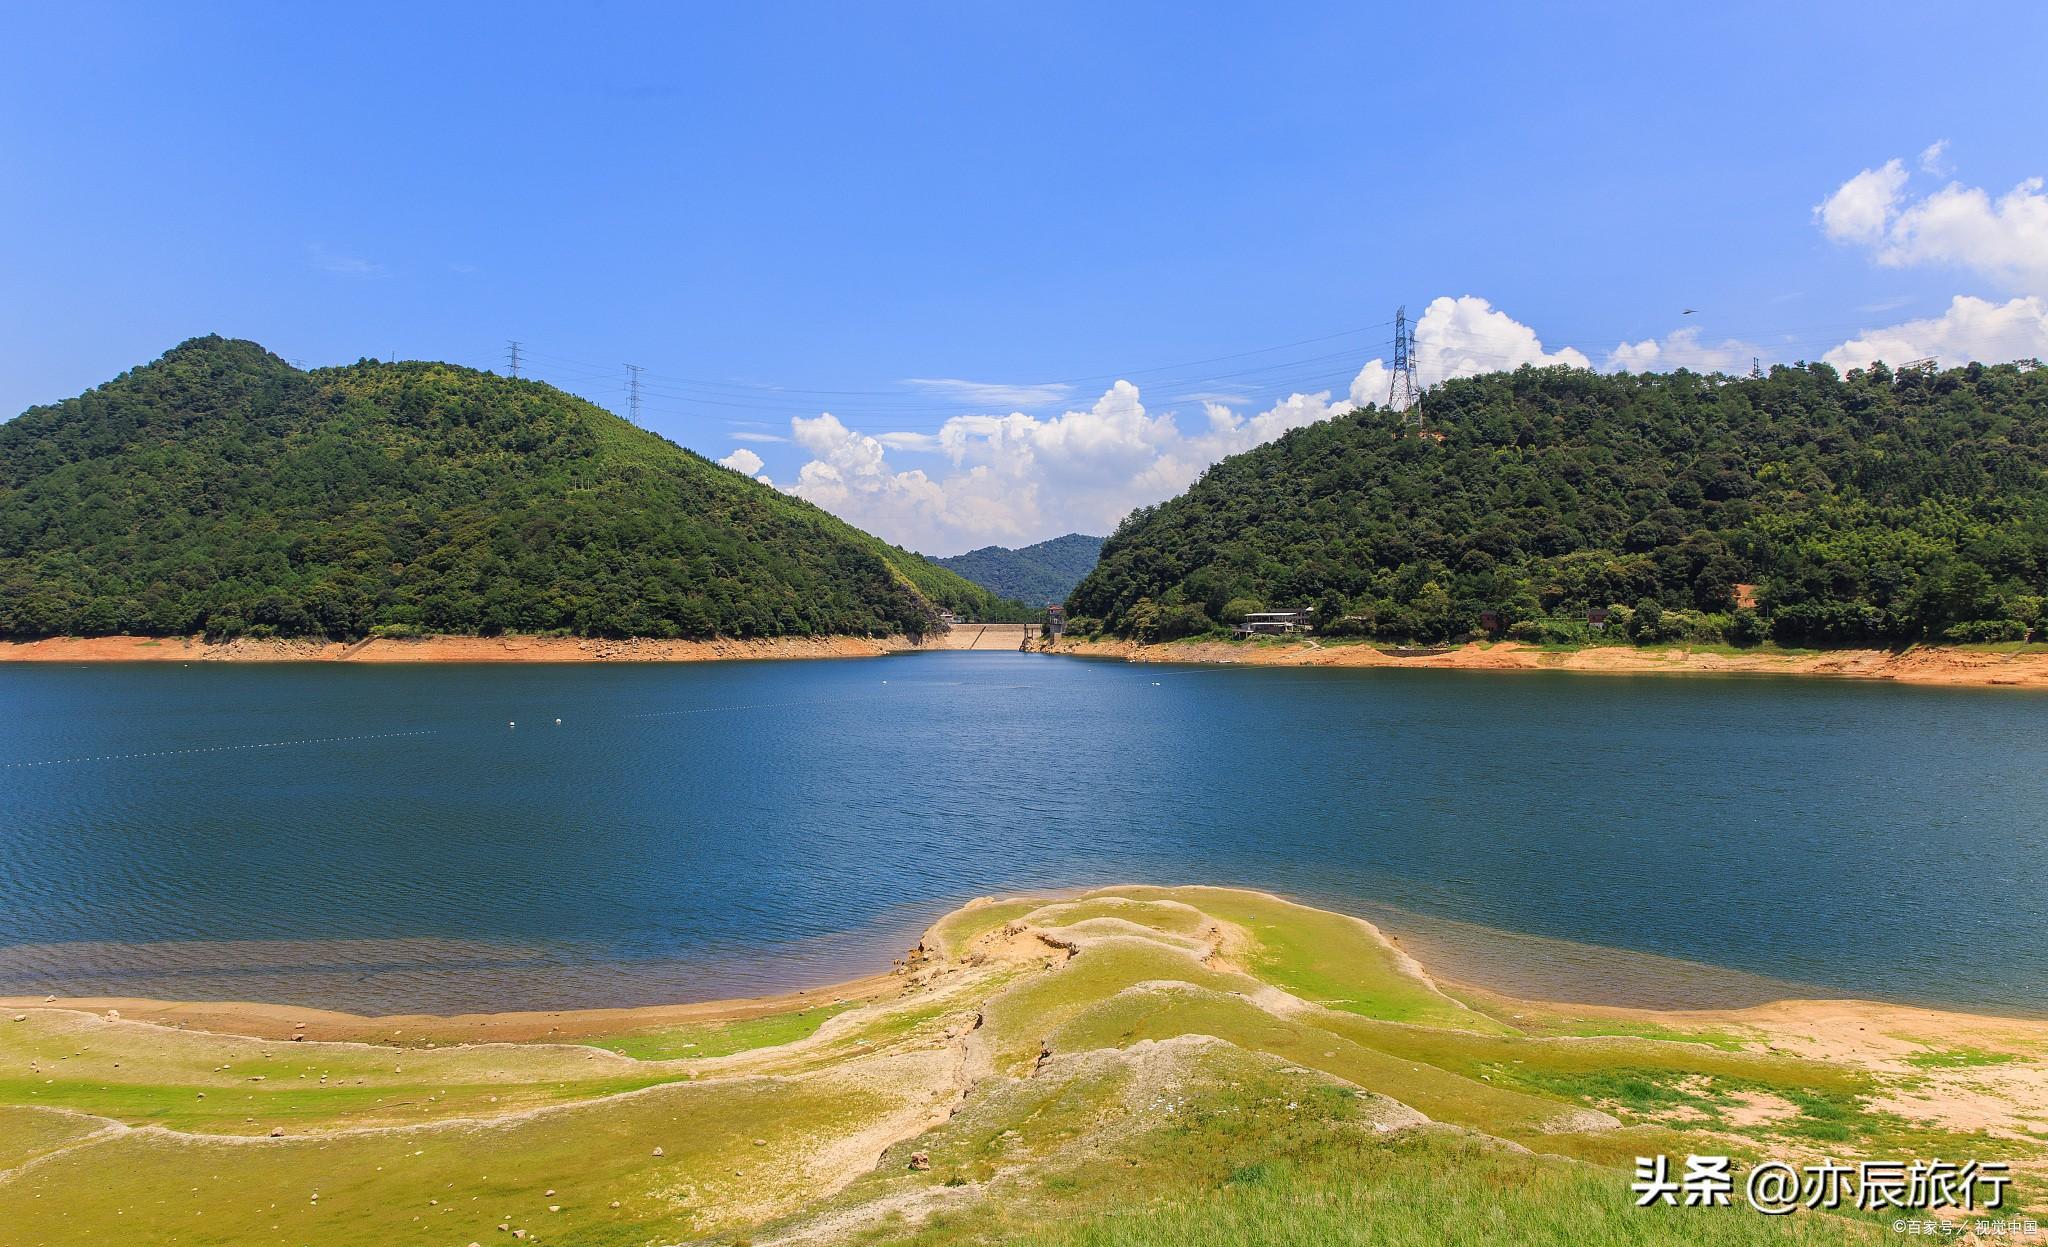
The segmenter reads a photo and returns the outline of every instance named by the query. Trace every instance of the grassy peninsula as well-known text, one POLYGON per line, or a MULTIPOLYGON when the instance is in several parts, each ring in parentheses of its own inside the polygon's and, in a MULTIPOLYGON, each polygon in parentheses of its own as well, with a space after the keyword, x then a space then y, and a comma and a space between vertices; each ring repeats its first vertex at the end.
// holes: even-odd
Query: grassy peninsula
POLYGON ((548 385, 437 363, 377 363, 301 371, 251 342, 196 338, 86 394, 0 423, 0 637, 84 635, 353 638, 431 633, 710 639, 923 634, 945 609, 979 618, 1026 617, 1020 607, 946 570, 548 385))
POLYGON ((1307 609, 1317 634, 1414 644, 1487 636, 1535 645, 1606 643, 1875 648, 2043 640, 2048 630, 2048 370, 2032 364, 1893 371, 1880 365, 1845 375, 1820 363, 1741 378, 1688 373, 1603 375, 1560 367, 1449 380, 1407 413, 1372 407, 1303 428, 1216 465, 1182 496, 1134 513, 1105 544, 1100 562, 1068 600, 1077 630, 1145 643, 1225 633, 1252 611, 1307 609))
POLYGON ((1635 1155, 1731 1154, 1739 1173, 1760 1159, 1952 1158, 2010 1162, 2016 1177, 2003 1216, 2048 1208, 2048 1025, 1837 1000, 1684 1013, 1534 1003, 1437 980, 1367 923, 1259 893, 1213 888, 1116 887, 1065 899, 980 900, 939 921, 892 974, 787 999, 722 1006, 443 1018, 365 1018, 284 1007, 21 1000, 0 1009, 0 1218, 19 1242, 61 1247, 120 1239, 224 1244, 362 1242, 1025 1244, 1058 1247, 1214 1244, 1647 1244, 1882 1243, 1890 1216, 1812 1212, 1769 1218, 1744 1207, 1633 1208, 1629 1185, 1635 1155))

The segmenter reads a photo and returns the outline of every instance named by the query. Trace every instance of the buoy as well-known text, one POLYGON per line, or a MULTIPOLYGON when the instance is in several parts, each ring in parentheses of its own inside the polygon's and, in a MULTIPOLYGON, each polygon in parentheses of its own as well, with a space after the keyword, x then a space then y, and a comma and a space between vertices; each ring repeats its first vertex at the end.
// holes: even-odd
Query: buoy
POLYGON ((561 718, 558 717, 554 719, 554 725, 560 725, 562 722, 561 718))
POLYGON ((516 722, 512 721, 508 721, 508 728, 516 728, 516 722))

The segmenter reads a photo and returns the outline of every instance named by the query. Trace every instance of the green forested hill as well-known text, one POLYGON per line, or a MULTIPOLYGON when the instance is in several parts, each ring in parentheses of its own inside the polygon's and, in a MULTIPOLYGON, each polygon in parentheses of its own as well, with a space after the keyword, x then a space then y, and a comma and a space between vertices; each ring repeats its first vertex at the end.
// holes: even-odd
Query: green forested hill
POLYGON ((1631 639, 1841 644, 2042 639, 2048 590, 2048 368, 2009 365, 1895 373, 1881 366, 1842 377, 1825 365, 1776 368, 1760 379, 1531 369, 1449 382, 1427 395, 1420 437, 1412 419, 1374 408, 1294 431, 1273 443, 1219 463, 1183 496, 1129 516, 1070 600, 1070 611, 1120 634, 1162 639, 1205 632, 1250 610, 1309 607, 1323 631, 1439 641, 1477 630, 1489 610, 1507 635, 1536 641, 1586 640, 1588 607, 1620 607, 1613 620, 1631 639), (1736 585, 1754 585, 1755 609, 1738 609, 1736 585))
POLYGON ((1021 548, 986 546, 955 556, 933 558, 934 562, 1002 596, 1032 605, 1064 601, 1079 581, 1094 567, 1105 539, 1073 533, 1021 548))
POLYGON ((360 636, 372 630, 678 636, 924 632, 941 606, 986 618, 1014 610, 980 587, 549 386, 436 363, 370 363, 303 373, 251 343, 203 337, 80 397, 29 411, 0 427, 0 635, 186 633, 360 636))

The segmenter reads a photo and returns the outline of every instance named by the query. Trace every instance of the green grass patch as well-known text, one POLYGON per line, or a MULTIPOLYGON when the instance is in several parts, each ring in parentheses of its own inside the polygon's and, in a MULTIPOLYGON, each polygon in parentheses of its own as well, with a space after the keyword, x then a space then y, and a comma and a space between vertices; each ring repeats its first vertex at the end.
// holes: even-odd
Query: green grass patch
POLYGON ((1743 1036, 1727 1031, 1699 1030, 1673 1027, 1653 1022, 1613 1018, 1583 1018, 1558 1021, 1542 1028, 1544 1035, 1586 1038, 1611 1037, 1637 1038, 1705 1046, 1728 1052, 1742 1052, 1753 1042, 1743 1036))
POLYGON ((1140 899, 1181 900, 1244 928, 1256 942, 1249 969, 1260 978, 1301 998, 1335 1009, 1395 1021, 1483 1030, 1506 1030, 1505 1026, 1444 996, 1405 968, 1401 955, 1363 923, 1350 917, 1238 890, 1196 887, 1172 889, 1116 889, 1113 894, 1140 899))
POLYGON ((1929 1069, 1975 1068, 2005 1064, 2020 1059, 2013 1054, 1969 1048, 1933 1049, 1907 1056, 1907 1063, 1918 1068, 1929 1069))
MULTIPOLYGON (((1628 1173, 1512 1150, 1470 1135, 1433 1128, 1383 1133, 1371 1129, 1364 1103, 1346 1089, 1296 1076, 1222 1052, 1208 1057, 1178 1085, 1172 1102, 1121 1110, 1138 1128, 1108 1155, 1054 1146, 1008 1166, 990 1161, 964 1171, 977 1182, 1008 1175, 982 1200, 948 1207, 919 1223, 885 1212, 864 1223, 852 1242, 923 1247, 1012 1244, 1022 1247, 1282 1247, 1498 1245, 1633 1247, 1685 1243, 1704 1247, 1877 1242, 1876 1227, 1819 1216, 1767 1218, 1743 1208, 1634 1208, 1628 1173)), ((907 1175, 887 1165, 851 1192, 862 1200, 902 1195, 911 1184, 945 1185, 947 1171, 977 1153, 1001 1152, 1043 1137, 1024 1126, 1008 1141, 993 1131, 998 1120, 1031 1119, 1023 1105, 1007 1104, 968 1132, 940 1131, 931 1148, 932 1173, 907 1175)), ((1084 1078, 1067 1116, 1086 1116, 1085 1097, 1099 1098, 1098 1112, 1119 1112, 1114 1084, 1084 1078)))
POLYGON ((500 1114, 519 1109, 594 1099, 678 1081, 672 1076, 582 1078, 539 1086, 485 1082, 468 1084, 389 1080, 371 1084, 301 1082, 245 1085, 197 1092, 192 1086, 136 1082, 0 1079, 0 1104, 75 1111, 134 1125, 152 1125, 198 1133, 250 1135, 281 1126, 293 1132, 369 1124, 412 1124, 452 1117, 500 1114))
POLYGON ((958 910, 937 922, 926 936, 940 956, 950 958, 959 956, 972 942, 984 935, 1026 915, 1046 903, 1042 899, 1024 898, 997 901, 958 910))
POLYGON ((321 1138, 229 1143, 133 1133, 81 1147, 0 1184, 0 1240, 56 1247, 149 1242, 339 1244, 510 1242, 495 1226, 506 1223, 545 1243, 616 1247, 677 1240, 747 1223, 748 1210, 792 1209, 812 1193, 807 1167, 822 1151, 922 1092, 891 1088, 889 1078, 800 1079, 681 1083, 620 1100, 496 1122, 321 1138))
POLYGON ((0 1107, 0 1170, 11 1168, 26 1161, 82 1139, 100 1127, 100 1123, 66 1114, 16 1106, 0 1107))
POLYGON ((591 1039, 586 1043, 639 1060, 724 1057, 740 1052, 785 1045, 810 1037, 829 1019, 858 1006, 845 1002, 730 1022, 694 1024, 654 1028, 591 1039))

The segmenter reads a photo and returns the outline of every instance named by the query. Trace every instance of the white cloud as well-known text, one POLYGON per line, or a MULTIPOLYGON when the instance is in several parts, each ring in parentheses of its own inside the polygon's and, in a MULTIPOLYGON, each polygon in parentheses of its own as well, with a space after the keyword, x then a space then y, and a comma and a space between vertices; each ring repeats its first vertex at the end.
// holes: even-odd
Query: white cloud
MULTIPOLYGON (((1202 396, 1199 410, 1182 414, 1149 411, 1135 385, 1119 380, 1090 405, 1047 417, 1023 413, 954 415, 934 431, 860 432, 830 414, 792 420, 793 441, 809 456, 788 491, 909 548, 944 554, 995 542, 1017 544, 1076 530, 1107 533, 1129 510, 1179 494, 1209 465, 1303 426, 1388 400, 1392 374, 1385 357, 1365 362, 1340 397, 1328 390, 1293 394, 1261 411, 1246 415, 1224 395, 1202 396), (890 456, 927 455, 921 466, 905 468, 890 456)), ((1947 364, 2048 356, 2048 300, 2032 296, 2001 304, 1958 296, 1944 315, 1866 334, 1826 355, 1827 361, 1846 370, 1878 357, 1893 363, 1934 355, 1947 364)), ((1494 309, 1486 300, 1468 296, 1432 300, 1415 326, 1418 380, 1427 387, 1453 377, 1530 366, 1591 367, 1587 356, 1569 347, 1548 350, 1532 328, 1494 309)), ((1741 373, 1768 350, 1740 340, 1702 341, 1700 329, 1688 326, 1659 339, 1619 343, 1603 362, 1607 369, 1741 373)))
POLYGON ((1973 296, 1956 296, 1942 316, 1907 322, 1887 329, 1871 331, 1825 354, 1824 361, 1840 369, 1864 366, 1877 359, 1895 366, 1912 359, 1935 357, 1945 368, 1973 360, 1998 364, 2024 358, 2048 358, 2048 300, 2038 296, 2015 298, 2001 305, 1973 296))
POLYGON ((1622 342, 1615 347, 1604 363, 1606 370, 1634 372, 1670 371, 1682 368, 1702 373, 1740 374, 1748 371, 1754 359, 1768 353, 1758 347, 1731 338, 1716 345, 1700 342, 1700 329, 1688 327, 1677 330, 1662 340, 1648 339, 1636 343, 1622 342))
POLYGON ((716 461, 721 465, 735 470, 749 476, 757 475, 764 465, 764 460, 756 452, 741 446, 727 456, 716 461))
POLYGON ((792 418, 794 440, 814 457, 800 468, 797 481, 786 487, 790 493, 813 502, 863 528, 902 544, 956 530, 956 517, 971 510, 970 482, 960 482, 954 497, 920 470, 897 472, 886 463, 884 446, 876 439, 848 428, 829 412, 814 418, 792 418))
POLYGON ((1900 160, 1894 159, 1877 169, 1867 169, 1852 177, 1815 208, 1815 215, 1827 236, 1836 242, 1873 244, 1881 240, 1898 199, 1909 177, 1900 160))
MULTIPOLYGON (((1329 392, 1296 393, 1255 414, 1243 415, 1219 394, 1205 397, 1198 417, 1148 411, 1136 386, 1119 380, 1089 406, 1045 418, 1024 413, 955 415, 934 432, 862 433, 829 414, 791 422, 796 442, 812 456, 788 490, 886 538, 928 552, 945 553, 995 542, 1020 543, 1072 531, 1107 532, 1134 507, 1158 502, 1183 490, 1209 465, 1297 428, 1388 399, 1390 372, 1383 358, 1363 365, 1342 398, 1329 392), (887 458, 892 452, 941 456, 939 467, 900 469, 887 458)), ((1455 376, 1533 364, 1590 366, 1575 350, 1546 351, 1532 330, 1474 297, 1436 299, 1415 326, 1418 378, 1425 386, 1455 376)))
POLYGON ((734 441, 758 443, 787 443, 791 439, 783 435, 757 432, 740 431, 729 434, 734 441))
POLYGON ((1072 391, 1072 386, 1061 383, 1039 384, 1013 384, 977 382, 951 378, 907 378, 904 383, 976 407, 997 409, 1041 406, 1064 401, 1072 391))
POLYGON ((1922 171, 1935 176, 1946 176, 1954 170, 1946 164, 1945 155, 1948 144, 1948 139, 1941 139, 1929 145, 1920 154, 1918 163, 1922 171))
POLYGON ((1877 260, 1885 265, 1947 264, 1967 268, 2027 289, 2048 289, 2048 199, 2042 178, 2027 179, 1994 201, 1983 189, 1952 184, 1903 209, 1890 226, 1877 260))
POLYGON ((1519 368, 1523 363, 1540 367, 1560 365, 1589 369, 1590 359, 1570 347, 1547 353, 1533 329, 1492 308, 1486 300, 1469 295, 1458 298, 1440 297, 1430 303, 1414 330, 1419 379, 1426 387, 1452 377, 1519 368))
MULTIPOLYGON (((1968 269, 2023 291, 2048 290, 2048 198, 2042 178, 2030 178, 1995 199, 1983 189, 1953 182, 1916 200, 1903 194, 1908 176, 1901 161, 1894 158, 1879 170, 1865 170, 1849 180, 1815 210, 1818 220, 1829 239, 1871 247, 1878 263, 1888 266, 1944 265, 1968 269)), ((1941 143, 1922 155, 1939 159, 1941 143)))
POLYGON ((828 414, 792 421, 798 444, 813 455, 789 490, 893 541, 938 553, 1000 541, 1020 542, 1076 530, 1107 532, 1134 506, 1160 501, 1182 490, 1209 464, 1298 427, 1352 409, 1349 402, 1330 403, 1328 393, 1294 396, 1249 418, 1212 403, 1202 429, 1185 434, 1172 415, 1148 412, 1135 385, 1119 380, 1090 406, 1044 419, 1026 414, 954 416, 935 434, 864 434, 828 414), (885 456, 899 446, 942 455, 945 465, 934 474, 922 468, 899 470, 885 456))

